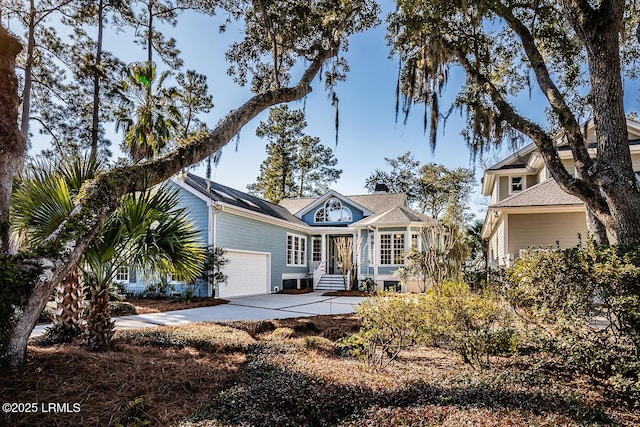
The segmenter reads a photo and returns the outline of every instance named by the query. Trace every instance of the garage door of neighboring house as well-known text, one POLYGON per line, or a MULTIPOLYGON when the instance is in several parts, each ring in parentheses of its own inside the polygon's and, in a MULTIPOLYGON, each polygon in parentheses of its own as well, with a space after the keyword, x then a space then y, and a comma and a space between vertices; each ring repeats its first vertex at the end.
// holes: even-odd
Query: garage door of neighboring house
POLYGON ((218 288, 218 294, 220 298, 225 298, 249 295, 265 294, 270 292, 270 253, 251 252, 232 250, 227 250, 227 257, 230 262, 225 266, 224 273, 228 276, 226 284, 220 284, 218 288))

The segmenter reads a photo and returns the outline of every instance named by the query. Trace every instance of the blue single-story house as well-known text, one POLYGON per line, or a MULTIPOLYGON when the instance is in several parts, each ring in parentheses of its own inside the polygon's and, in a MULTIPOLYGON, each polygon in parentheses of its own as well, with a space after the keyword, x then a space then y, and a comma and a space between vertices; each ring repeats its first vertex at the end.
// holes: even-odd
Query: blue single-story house
MULTIPOLYGON (((433 219, 409 209, 405 193, 391 194, 384 187, 371 194, 347 196, 331 191, 319 197, 284 199, 277 205, 251 195, 188 173, 184 173, 171 178, 170 185, 177 187, 184 206, 188 209, 205 244, 224 248, 230 261, 224 271, 229 281, 213 290, 204 282, 199 285, 196 295, 224 298, 277 292, 282 289, 299 287, 304 280, 312 281, 314 289, 343 289, 341 265, 338 259, 335 238, 345 235, 353 244, 353 260, 358 266, 358 278, 372 277, 379 289, 396 285, 399 280, 392 274, 402 263, 402 254, 412 247, 422 247, 421 230, 438 222, 433 219)), ((141 274, 134 275, 123 271, 117 280, 128 283, 128 288, 134 292, 141 292, 147 284, 141 274)))

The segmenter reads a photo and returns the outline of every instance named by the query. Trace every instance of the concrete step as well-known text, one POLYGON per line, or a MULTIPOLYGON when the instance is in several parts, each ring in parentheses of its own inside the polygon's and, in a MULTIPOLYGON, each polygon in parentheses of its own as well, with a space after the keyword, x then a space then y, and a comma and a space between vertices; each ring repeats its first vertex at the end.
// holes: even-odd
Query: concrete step
POLYGON ((320 290, 335 291, 340 290, 344 290, 344 283, 342 275, 332 275, 325 274, 321 278, 318 284, 315 289, 320 290))

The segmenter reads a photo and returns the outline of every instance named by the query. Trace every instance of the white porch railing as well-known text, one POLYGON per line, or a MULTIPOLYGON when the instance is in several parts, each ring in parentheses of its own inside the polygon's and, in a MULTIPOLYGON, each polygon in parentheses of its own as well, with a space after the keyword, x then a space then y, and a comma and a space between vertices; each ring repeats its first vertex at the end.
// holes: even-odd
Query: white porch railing
POLYGON ((325 272, 325 263, 321 262, 318 266, 313 272, 313 288, 315 289, 317 286, 321 278, 325 272))

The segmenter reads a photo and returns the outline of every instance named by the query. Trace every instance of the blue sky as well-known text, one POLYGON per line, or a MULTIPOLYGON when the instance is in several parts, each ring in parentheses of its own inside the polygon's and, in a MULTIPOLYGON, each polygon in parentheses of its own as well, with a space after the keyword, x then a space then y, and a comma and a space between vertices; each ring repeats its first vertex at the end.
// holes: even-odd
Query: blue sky
MULTIPOLYGON (((308 135, 320 137, 323 144, 333 149, 343 173, 339 181, 332 188, 345 195, 366 193, 365 180, 376 168, 386 168, 385 157, 394 158, 410 150, 418 161, 441 163, 448 167, 471 167, 470 153, 459 133, 462 126, 462 118, 454 113, 446 125, 446 134, 440 131, 436 150, 432 153, 422 127, 422 107, 417 105, 405 126, 401 118, 395 123, 395 92, 398 63, 390 59, 385 39, 386 28, 383 24, 374 29, 351 38, 349 50, 346 55, 351 69, 345 82, 339 84, 337 94, 340 99, 340 118, 339 141, 335 146, 334 110, 322 83, 316 79, 313 91, 305 100, 288 104, 293 109, 305 108, 308 125, 305 131, 308 135)), ((226 73, 228 65, 224 60, 224 53, 230 43, 241 36, 241 29, 230 26, 226 33, 220 34, 217 29, 221 19, 188 12, 179 17, 177 28, 165 28, 165 34, 175 37, 186 69, 194 69, 208 77, 209 92, 213 95, 214 109, 202 118, 211 127, 231 110, 237 107, 251 96, 250 90, 236 85, 226 73)), ((260 165, 266 156, 266 141, 257 137, 254 132, 259 122, 267 118, 268 110, 256 118, 241 131, 237 151, 234 139, 224 148, 222 158, 212 177, 216 182, 243 190, 258 177, 260 165)), ((108 50, 114 51, 124 62, 132 62, 146 59, 146 53, 132 41, 130 33, 115 33, 107 29, 105 42, 108 50)), ((121 155, 117 148, 122 136, 114 133, 113 125, 107 125, 108 136, 112 141, 112 148, 116 156, 121 155)), ((463 77, 455 75, 450 84, 452 94, 463 77)), ((193 171, 204 176, 206 167, 200 166, 193 171)), ((39 140, 33 145, 36 152, 44 147, 39 140)))
MULTIPOLYGON (((321 82, 316 80, 313 91, 306 99, 307 134, 320 137, 323 143, 333 149, 343 172, 341 179, 332 187, 344 195, 366 193, 364 187, 365 179, 377 168, 385 168, 384 157, 396 157, 409 151, 422 163, 435 162, 450 168, 472 166, 469 150, 460 134, 464 119, 457 113, 452 114, 445 127, 441 125, 436 149, 433 153, 423 132, 421 106, 416 106, 406 125, 401 121, 395 122, 395 91, 398 62, 388 58, 389 53, 385 39, 386 28, 384 23, 375 29, 352 37, 349 50, 346 54, 351 70, 346 81, 338 86, 337 93, 340 99, 340 120, 339 143, 335 146, 334 110, 321 82)), ((175 37, 186 69, 193 69, 208 76, 209 91, 213 96, 215 107, 204 119, 211 128, 229 111, 237 107, 251 96, 249 89, 238 87, 226 73, 228 65, 224 60, 224 53, 231 42, 241 36, 241 29, 230 26, 226 33, 220 34, 217 29, 221 19, 188 12, 179 17, 177 28, 165 28, 165 34, 175 37)), ((234 139, 224 150, 220 164, 213 172, 214 181, 242 190, 258 176, 260 163, 266 158, 265 142, 254 134, 259 121, 267 118, 268 112, 264 112, 241 131, 237 151, 234 139)), ((133 42, 129 33, 115 34, 108 29, 106 40, 107 48, 127 62, 146 60, 146 53, 133 42)), ((546 104, 536 88, 531 99, 517 99, 516 106, 529 117, 544 121, 543 109, 546 104)), ((445 111, 465 76, 455 71, 449 81, 448 89, 441 103, 441 111, 445 111)), ((627 86, 627 110, 640 110, 637 104, 638 88, 637 84, 627 86)), ((479 186, 472 200, 472 210, 479 218, 483 218, 479 186)), ((109 136, 115 150, 122 137, 113 133, 113 126, 108 125, 109 136)), ((290 108, 303 108, 303 102, 290 103, 290 108)), ((205 169, 201 165, 194 173, 204 175, 205 169)), ((385 2, 383 20, 389 10, 389 2, 385 2)), ((476 167, 478 182, 482 172, 481 167, 476 167)), ((38 151, 43 147, 36 143, 33 150, 38 151)), ((489 153, 488 158, 494 158, 499 153, 489 153)), ((508 154, 505 147, 500 155, 508 154)))

